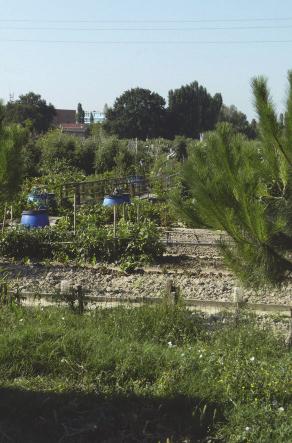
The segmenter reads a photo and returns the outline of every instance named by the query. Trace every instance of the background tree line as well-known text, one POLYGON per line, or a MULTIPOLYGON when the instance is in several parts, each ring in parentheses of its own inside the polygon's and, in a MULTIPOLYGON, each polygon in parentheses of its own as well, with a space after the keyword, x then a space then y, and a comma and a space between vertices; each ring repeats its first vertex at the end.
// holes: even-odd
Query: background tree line
POLYGON ((172 139, 178 135, 198 139, 201 133, 214 129, 217 123, 224 121, 229 122, 238 131, 250 138, 256 138, 256 122, 249 123, 245 114, 237 110, 235 106, 224 106, 221 94, 217 93, 213 96, 202 86, 196 81, 174 90, 170 90, 168 96, 168 104, 166 108, 166 101, 158 94, 146 89, 136 88, 125 91, 121 96, 117 98, 113 106, 107 110, 105 128, 109 133, 114 134, 121 138, 138 138, 143 139, 161 137, 172 139))
MULTIPOLYGON (((15 192, 19 189, 22 179, 47 175, 68 173, 80 175, 109 174, 122 176, 128 174, 167 174, 179 170, 181 162, 187 159, 189 155, 195 148, 201 133, 214 129, 218 122, 227 121, 239 132, 250 138, 256 137, 256 122, 249 123, 245 115, 232 106, 224 106, 221 94, 212 95, 202 86, 194 82, 180 88, 169 91, 168 106, 163 98, 158 94, 142 88, 135 88, 124 92, 106 112, 106 122, 102 124, 94 124, 91 119, 87 139, 80 139, 63 133, 55 124, 54 118, 56 113, 54 106, 39 95, 32 92, 21 96, 16 100, 1 105, 0 118, 2 135, 1 144, 2 189, 9 188, 9 182, 14 184, 15 192)), ((84 122, 84 112, 81 103, 77 103, 76 122, 84 122)))

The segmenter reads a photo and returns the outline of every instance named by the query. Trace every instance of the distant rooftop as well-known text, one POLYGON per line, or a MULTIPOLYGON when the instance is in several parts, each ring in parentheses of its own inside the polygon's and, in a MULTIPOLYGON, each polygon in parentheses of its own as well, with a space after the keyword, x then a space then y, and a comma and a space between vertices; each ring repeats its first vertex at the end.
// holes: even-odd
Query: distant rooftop
POLYGON ((60 129, 61 129, 63 133, 67 134, 81 137, 85 137, 86 136, 87 128, 86 124, 74 123, 65 123, 60 125, 60 129))
POLYGON ((56 109, 56 115, 54 120, 56 125, 64 124, 75 123, 76 121, 76 112, 75 110, 61 109, 56 109))

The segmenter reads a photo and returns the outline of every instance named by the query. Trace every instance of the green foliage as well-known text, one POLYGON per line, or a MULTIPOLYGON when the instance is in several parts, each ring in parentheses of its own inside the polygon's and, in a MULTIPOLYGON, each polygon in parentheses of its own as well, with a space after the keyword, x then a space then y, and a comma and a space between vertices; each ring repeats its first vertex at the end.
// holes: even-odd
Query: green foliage
POLYGON ((169 116, 168 129, 171 136, 181 135, 193 138, 199 138, 200 134, 201 133, 214 128, 218 120, 220 109, 222 105, 222 99, 221 94, 210 95, 205 88, 199 85, 197 81, 175 90, 170 90, 169 93, 168 104, 169 102, 168 112, 169 116))
POLYGON ((52 258, 53 252, 51 242, 60 241, 64 241, 64 235, 56 230, 48 228, 38 229, 28 229, 20 227, 12 230, 5 230, 0 237, 0 254, 3 256, 12 257, 18 259, 28 258, 37 259, 52 258))
POLYGON ((115 159, 119 151, 122 146, 124 147, 126 142, 118 140, 116 137, 109 137, 107 138, 102 138, 98 147, 96 155, 96 162, 95 169, 97 173, 101 173, 112 170, 116 165, 115 159))
POLYGON ((27 132, 21 127, 14 125, 9 127, 5 126, 0 127, 0 181, 1 189, 0 194, 2 201, 6 201, 11 202, 19 190, 23 179, 23 160, 22 156, 23 152, 22 148, 27 139, 27 132))
POLYGON ((76 163, 76 153, 77 147, 80 143, 80 140, 76 137, 63 134, 61 130, 57 129, 48 132, 37 140, 37 145, 41 151, 42 158, 42 162, 44 170, 48 171, 53 163, 61 161, 66 161, 68 165, 74 166, 76 163))
POLYGON ((243 133, 247 138, 251 139, 255 139, 257 135, 257 125, 255 120, 249 123, 245 114, 241 112, 233 105, 229 107, 223 104, 219 116, 219 122, 226 122, 231 124, 236 132, 243 133))
POLYGON ((108 132, 112 134, 116 134, 119 138, 139 138, 143 140, 159 136, 163 134, 164 121, 165 115, 165 100, 156 93, 146 89, 137 88, 126 91, 119 97, 115 101, 113 108, 109 108, 106 114, 106 118, 105 127, 108 132))
POLYGON ((41 96, 30 91, 28 94, 20 96, 18 100, 8 102, 6 106, 4 119, 7 124, 16 123, 23 125, 30 129, 35 133, 42 133, 47 131, 52 126, 55 113, 55 109, 52 104, 47 104, 45 100, 41 98, 41 96))
MULTIPOLYGON (((177 205, 182 207, 182 212, 188 220, 197 226, 204 226, 225 231, 232 242, 222 242, 221 247, 228 265, 244 283, 254 286, 261 286, 265 284, 276 284, 284 279, 287 273, 292 270, 292 264, 286 256, 291 247, 291 173, 292 157, 287 129, 282 132, 264 79, 258 78, 253 81, 253 86, 257 109, 259 116, 260 143, 249 142, 243 136, 234 133, 233 129, 227 124, 220 125, 216 132, 208 134, 202 144, 195 149, 191 158, 184 170, 184 180, 192 197, 187 206, 177 200, 177 205)), ((287 128, 292 117, 287 109, 287 128)), ((290 92, 288 106, 290 102, 290 92)))
POLYGON ((128 219, 133 222, 139 218, 140 221, 147 220, 151 221, 158 226, 170 226, 178 222, 178 218, 174 208, 169 201, 161 201, 152 203, 147 200, 134 199, 131 205, 126 207, 127 220, 128 219))
MULTIPOLYGON (((42 309, 0 308, 1 333, 0 338, 0 377, 2 385, 13 390, 14 407, 3 408, 6 418, 13 421, 14 426, 5 428, 7 420, 3 421, 2 431, 8 435, 16 429, 13 411, 24 406, 17 402, 17 390, 47 393, 52 411, 53 394, 58 392, 58 401, 54 406, 56 413, 50 427, 59 431, 55 441, 61 438, 63 426, 58 426, 57 420, 64 422, 64 413, 60 406, 62 396, 67 392, 91 393, 100 400, 103 396, 119 405, 119 415, 126 414, 127 420, 138 424, 127 431, 127 439, 142 441, 141 430, 148 419, 148 438, 154 440, 175 436, 175 441, 196 441, 204 439, 231 443, 248 442, 252 443, 287 442, 291 440, 291 402, 292 396, 290 371, 292 354, 284 347, 283 340, 270 331, 257 326, 252 318, 244 315, 238 325, 233 323, 233 319, 226 317, 227 322, 210 328, 210 321, 203 316, 191 313, 183 307, 161 305, 136 308, 97 309, 83 316, 78 316, 65 309, 46 308, 42 309), (131 399, 135 406, 136 417, 132 416, 127 399, 131 399), (171 419, 165 431, 162 426, 165 415, 171 419), (165 405, 172 399, 175 415, 165 405), (184 404, 182 418, 179 411, 184 404), (163 414, 157 414, 163 408, 163 414)), ((108 404, 103 404, 93 422, 101 415, 111 418, 100 422, 96 432, 112 427, 113 414, 106 414, 108 404)), ((77 396, 72 403, 64 398, 65 410, 76 427, 76 411, 71 404, 77 402, 77 396)), ((88 416, 91 412, 92 403, 87 398, 81 409, 88 416)), ((88 435, 78 420, 78 425, 83 431, 78 434, 78 441, 88 441, 88 435)), ((124 430, 124 422, 115 426, 115 437, 124 430)), ((30 413, 35 421, 36 413, 34 408, 30 413)), ((31 404, 27 402, 25 410, 30 411, 31 404)))
POLYGON ((160 242, 159 235, 155 225, 149 221, 145 221, 138 224, 121 220, 117 226, 116 237, 114 237, 113 227, 104 224, 110 213, 105 211, 99 215, 101 225, 97 226, 98 220, 91 214, 77 216, 82 223, 75 238, 72 233, 72 225, 68 218, 64 218, 57 227, 48 227, 41 229, 28 229, 21 227, 11 230, 6 230, 0 236, 0 255, 20 259, 25 258, 43 260, 48 258, 61 261, 72 260, 79 262, 104 262, 131 263, 131 266, 124 266, 125 270, 131 270, 140 264, 152 262, 163 253, 163 247, 160 242))
POLYGON ((93 138, 89 138, 76 144, 75 153, 75 166, 79 169, 83 171, 87 175, 93 174, 95 172, 96 154, 97 147, 96 143, 93 138))

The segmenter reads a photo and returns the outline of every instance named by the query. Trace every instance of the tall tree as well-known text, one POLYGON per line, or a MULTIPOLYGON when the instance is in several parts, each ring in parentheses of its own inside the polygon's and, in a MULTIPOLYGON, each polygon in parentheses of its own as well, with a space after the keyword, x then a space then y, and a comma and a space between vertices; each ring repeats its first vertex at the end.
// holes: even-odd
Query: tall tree
POLYGON ((113 108, 109 108, 106 115, 105 127, 107 131, 121 138, 138 138, 143 139, 156 137, 162 134, 164 129, 165 109, 165 100, 157 94, 147 89, 137 88, 125 91, 115 102, 113 108))
POLYGON ((199 85, 197 81, 175 90, 170 90, 168 100, 168 132, 170 136, 181 135, 194 138, 199 138, 201 132, 210 130, 214 128, 218 120, 219 114, 222 104, 222 99, 221 94, 210 95, 204 87, 199 85))
POLYGON ((28 131, 18 125, 5 126, 0 122, 0 197, 2 201, 12 200, 13 198, 19 190, 23 177, 23 164, 22 149, 28 138, 28 131))
POLYGON ((85 112, 82 107, 81 103, 78 103, 77 110, 76 118, 77 122, 77 123, 84 124, 85 114, 85 112))
POLYGON ((184 179, 192 198, 186 203, 177 202, 186 218, 197 226, 203 226, 226 231, 231 241, 223 241, 220 246, 229 266, 244 283, 254 286, 262 286, 266 284, 276 284, 283 280, 288 272, 292 272, 292 262, 286 254, 292 247, 292 173, 292 72, 289 72, 289 92, 284 131, 281 127, 271 99, 266 80, 261 77, 253 79, 253 89, 259 121, 260 142, 247 141, 245 137, 236 133, 230 125, 225 123, 218 127, 217 131, 207 135, 203 142, 194 153, 184 169, 184 179))
POLYGON ((256 122, 254 119, 250 124, 246 115, 240 111, 233 105, 229 106, 229 107, 223 104, 219 116, 219 122, 227 122, 231 124, 237 132, 241 132, 251 139, 255 139, 257 134, 256 129, 256 122))
POLYGON ((18 100, 14 101, 9 101, 6 106, 4 120, 6 124, 17 123, 27 127, 35 133, 41 133, 45 132, 53 125, 53 121, 55 114, 55 107, 51 104, 47 104, 45 100, 41 98, 41 95, 30 92, 28 94, 20 96, 18 100))

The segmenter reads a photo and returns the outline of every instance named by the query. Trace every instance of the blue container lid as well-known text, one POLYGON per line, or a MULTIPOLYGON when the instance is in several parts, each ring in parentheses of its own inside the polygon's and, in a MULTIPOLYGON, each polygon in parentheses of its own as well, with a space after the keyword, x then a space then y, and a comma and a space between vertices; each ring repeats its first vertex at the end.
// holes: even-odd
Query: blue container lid
POLYGON ((121 204, 126 203, 130 203, 130 194, 121 194, 117 195, 106 195, 104 198, 103 202, 103 206, 112 206, 121 204))
POLYGON ((43 208, 42 210, 41 208, 39 209, 26 210, 22 211, 22 215, 38 215, 47 214, 47 209, 43 208))

